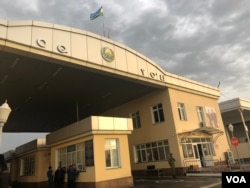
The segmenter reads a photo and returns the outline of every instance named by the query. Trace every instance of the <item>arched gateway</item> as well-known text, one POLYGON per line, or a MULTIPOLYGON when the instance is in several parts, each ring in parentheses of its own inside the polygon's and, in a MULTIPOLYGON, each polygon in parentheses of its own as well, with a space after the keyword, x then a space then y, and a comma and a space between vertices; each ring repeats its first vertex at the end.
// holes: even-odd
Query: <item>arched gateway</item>
MULTIPOLYGON (((132 175, 148 174, 147 167, 155 167, 155 171, 165 175, 169 174, 169 167, 167 161, 170 151, 175 155, 177 173, 182 174, 188 166, 198 166, 215 165, 215 161, 224 161, 224 154, 229 148, 225 136, 220 136, 224 130, 217 101, 219 97, 219 89, 166 72, 146 57, 124 45, 101 36, 81 30, 64 26, 36 21, 10 21, 0 20, 0 102, 7 98, 12 111, 8 121, 4 127, 5 132, 51 132, 43 143, 43 154, 37 141, 16 148, 13 160, 22 161, 16 164, 15 168, 20 169, 17 164, 22 164, 24 170, 26 160, 33 161, 35 166, 51 164, 55 169, 60 164, 78 163, 81 170, 78 183, 90 186, 108 184, 112 181, 119 182, 115 185, 132 185, 131 179, 132 175), (38 164, 37 157, 49 153, 45 159, 38 164), (98 174, 97 169, 103 174, 107 173, 105 177, 98 174), (109 173, 118 175, 113 178, 109 173), (125 145, 127 138, 129 145, 125 145), (104 163, 107 159, 111 163, 104 163), (95 157, 96 152, 100 157, 95 157)), ((41 174, 39 182, 29 177, 25 171, 16 172, 15 180, 26 186, 31 183, 43 184, 45 181, 41 174)), ((36 171, 35 167, 31 173, 36 171)))

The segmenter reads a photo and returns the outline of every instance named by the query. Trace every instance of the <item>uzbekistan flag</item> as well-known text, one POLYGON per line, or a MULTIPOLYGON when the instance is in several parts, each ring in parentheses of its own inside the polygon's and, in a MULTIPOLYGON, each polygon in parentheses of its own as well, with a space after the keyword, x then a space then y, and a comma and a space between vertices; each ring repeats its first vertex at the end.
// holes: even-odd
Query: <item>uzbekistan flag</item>
POLYGON ((99 16, 103 16, 103 8, 101 7, 95 12, 90 14, 90 20, 93 20, 99 17, 99 16))

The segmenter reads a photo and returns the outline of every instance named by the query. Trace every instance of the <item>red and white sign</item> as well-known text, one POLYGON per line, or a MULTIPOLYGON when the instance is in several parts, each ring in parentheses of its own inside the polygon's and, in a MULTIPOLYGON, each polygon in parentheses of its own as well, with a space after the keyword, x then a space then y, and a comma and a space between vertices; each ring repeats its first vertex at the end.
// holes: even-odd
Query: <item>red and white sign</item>
POLYGON ((236 137, 232 137, 231 140, 231 144, 236 147, 238 146, 239 142, 238 138, 236 137))

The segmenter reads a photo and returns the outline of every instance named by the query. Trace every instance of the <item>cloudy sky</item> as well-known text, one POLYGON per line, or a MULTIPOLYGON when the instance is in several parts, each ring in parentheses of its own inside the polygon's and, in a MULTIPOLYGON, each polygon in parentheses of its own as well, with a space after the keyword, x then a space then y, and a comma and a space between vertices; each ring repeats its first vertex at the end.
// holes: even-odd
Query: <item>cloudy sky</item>
POLYGON ((216 87, 220 87, 221 96, 219 101, 223 101, 238 97, 250 100, 250 86, 249 82, 250 68, 250 1, 246 0, 135 0, 131 1, 117 0, 50 0, 46 1, 42 0, 0 0, 0 19, 12 21, 15 20, 35 20, 63 25, 89 31, 100 35, 104 35, 109 38, 128 46, 144 55, 153 61, 166 71, 181 76, 216 87), (102 5, 105 15, 92 21, 89 19, 90 13, 94 12, 102 5))

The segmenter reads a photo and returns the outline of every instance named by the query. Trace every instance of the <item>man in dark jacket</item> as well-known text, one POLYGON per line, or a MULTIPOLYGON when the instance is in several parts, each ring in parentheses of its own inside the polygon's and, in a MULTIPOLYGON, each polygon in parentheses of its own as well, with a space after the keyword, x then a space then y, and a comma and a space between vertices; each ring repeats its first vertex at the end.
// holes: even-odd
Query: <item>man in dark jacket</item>
POLYGON ((11 187, 10 174, 8 171, 7 166, 6 164, 2 164, 2 167, 0 169, 0 188, 9 188, 11 187))
POLYGON ((53 171, 51 166, 50 165, 47 172, 48 182, 48 187, 51 188, 53 187, 53 171))
POLYGON ((63 188, 64 186, 64 182, 65 178, 66 168, 64 167, 60 167, 62 166, 58 167, 58 168, 55 173, 54 181, 55 185, 55 188, 63 188))
POLYGON ((76 169, 76 167, 74 163, 73 165, 71 165, 67 171, 68 177, 68 179, 67 188, 76 188, 76 184, 75 181, 78 174, 79 173, 76 169))
POLYGON ((168 160, 168 161, 172 171, 172 174, 173 178, 176 178, 175 171, 175 158, 174 158, 172 153, 171 152, 168 160))

